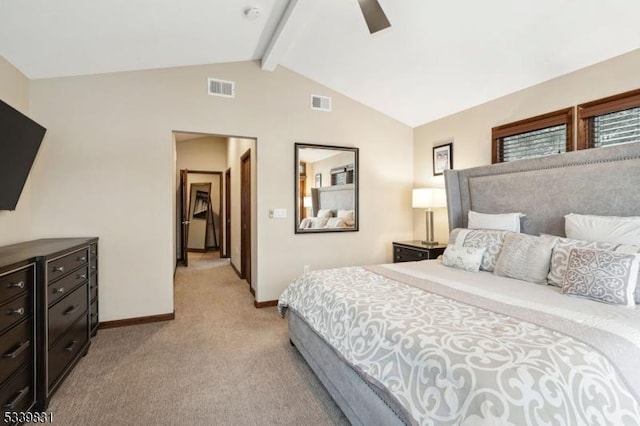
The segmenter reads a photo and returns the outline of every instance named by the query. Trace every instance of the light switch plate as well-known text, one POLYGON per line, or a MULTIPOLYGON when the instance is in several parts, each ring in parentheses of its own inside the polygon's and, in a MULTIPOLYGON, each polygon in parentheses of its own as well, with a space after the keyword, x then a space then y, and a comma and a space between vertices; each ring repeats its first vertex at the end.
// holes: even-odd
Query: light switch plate
POLYGON ((287 211, 288 210, 279 208, 269 209, 269 217, 271 218, 282 219, 287 218, 287 211))

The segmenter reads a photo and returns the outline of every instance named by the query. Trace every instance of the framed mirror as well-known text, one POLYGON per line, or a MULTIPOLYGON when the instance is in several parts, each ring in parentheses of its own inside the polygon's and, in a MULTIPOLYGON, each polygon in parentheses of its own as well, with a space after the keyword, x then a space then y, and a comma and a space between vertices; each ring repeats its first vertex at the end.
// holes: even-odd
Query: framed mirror
POLYGON ((211 207, 210 197, 211 189, 211 182, 204 182, 202 183, 191 183, 190 188, 189 215, 188 240, 188 249, 194 251, 206 251, 206 245, 208 229, 208 225, 210 221, 211 207))
POLYGON ((341 232, 358 231, 358 159, 359 153, 358 148, 311 144, 295 143, 294 149, 295 153, 295 233, 341 232))

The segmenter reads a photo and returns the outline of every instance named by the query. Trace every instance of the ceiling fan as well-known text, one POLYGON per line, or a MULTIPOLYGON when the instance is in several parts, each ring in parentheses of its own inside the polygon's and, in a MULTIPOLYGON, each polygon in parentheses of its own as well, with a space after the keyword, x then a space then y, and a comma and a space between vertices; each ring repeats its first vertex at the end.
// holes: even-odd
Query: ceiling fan
POLYGON ((373 34, 379 31, 387 28, 391 26, 382 8, 377 0, 357 0, 362 11, 365 20, 371 34, 373 34))

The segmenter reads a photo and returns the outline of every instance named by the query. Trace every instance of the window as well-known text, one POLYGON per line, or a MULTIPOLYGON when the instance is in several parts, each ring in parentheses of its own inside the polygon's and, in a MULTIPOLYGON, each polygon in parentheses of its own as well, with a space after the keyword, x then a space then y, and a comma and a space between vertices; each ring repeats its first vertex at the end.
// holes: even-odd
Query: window
POLYGON ((586 103, 578 106, 578 118, 579 122, 578 135, 578 149, 594 148, 623 143, 640 141, 640 90, 635 90, 586 103))
POLYGON ((492 163, 497 163, 523 159, 539 157, 572 151, 573 146, 572 141, 574 108, 569 108, 492 128, 492 163))

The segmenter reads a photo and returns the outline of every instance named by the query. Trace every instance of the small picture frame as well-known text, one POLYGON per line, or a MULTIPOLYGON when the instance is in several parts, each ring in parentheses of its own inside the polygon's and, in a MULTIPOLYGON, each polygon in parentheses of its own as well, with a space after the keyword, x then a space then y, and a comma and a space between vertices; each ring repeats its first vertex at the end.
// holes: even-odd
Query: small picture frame
POLYGON ((315 188, 319 188, 322 187, 322 174, 320 173, 316 173, 315 176, 315 188))
POLYGON ((452 143, 445 144, 433 147, 433 176, 443 175, 444 170, 451 169, 453 168, 453 158, 452 143))

